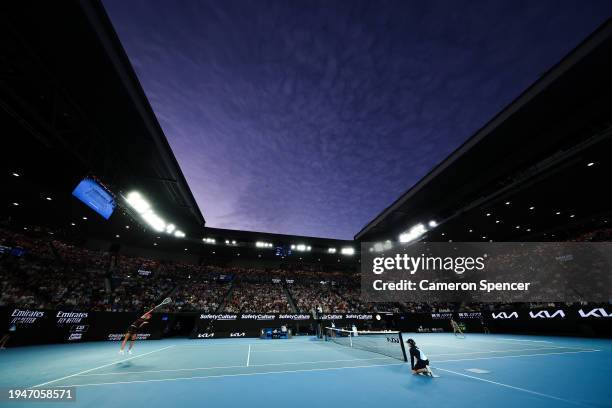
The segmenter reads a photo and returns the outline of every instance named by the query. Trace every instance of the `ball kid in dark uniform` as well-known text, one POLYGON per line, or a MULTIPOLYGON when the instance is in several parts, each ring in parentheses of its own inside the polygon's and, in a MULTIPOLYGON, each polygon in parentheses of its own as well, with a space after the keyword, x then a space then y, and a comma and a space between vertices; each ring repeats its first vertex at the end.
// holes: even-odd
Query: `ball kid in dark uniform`
POLYGON ((417 346, 413 339, 408 339, 407 342, 410 348, 409 348, 411 367, 412 371, 414 375, 418 374, 422 374, 434 376, 429 367, 429 361, 427 357, 417 346))
POLYGON ((151 313, 145 313, 145 314, 132 323, 128 328, 124 338, 121 345, 120 354, 124 354, 124 350, 128 339, 130 342, 128 350, 128 354, 132 354, 131 351, 133 347, 134 343, 137 338, 138 330, 143 326, 149 323, 148 321, 151 317, 151 313))

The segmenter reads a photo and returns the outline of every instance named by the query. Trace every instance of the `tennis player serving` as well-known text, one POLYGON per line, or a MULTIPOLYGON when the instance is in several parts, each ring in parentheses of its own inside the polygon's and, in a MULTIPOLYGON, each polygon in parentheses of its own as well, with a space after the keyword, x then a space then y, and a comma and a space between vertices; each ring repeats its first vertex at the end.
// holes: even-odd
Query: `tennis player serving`
POLYGON ((165 298, 162 302, 154 307, 150 310, 145 313, 135 321, 129 326, 122 342, 119 354, 123 355, 125 347, 129 339, 130 342, 128 350, 128 354, 132 354, 132 349, 135 342, 137 338, 138 332, 144 325, 148 324, 151 317, 151 313, 158 308, 171 302, 171 298, 165 298))
POLYGON ((437 377, 432 371, 429 366, 429 361, 425 353, 420 350, 413 339, 408 339, 407 342, 410 348, 409 351, 410 355, 411 367, 413 375, 423 374, 424 375, 433 377, 437 377))
POLYGON ((128 350, 128 354, 132 354, 132 350, 135 340, 136 342, 138 332, 140 328, 149 323, 148 321, 151 317, 150 312, 147 312, 131 324, 128 328, 124 338, 122 342, 121 347, 119 353, 123 355, 125 347, 129 339, 130 342, 128 350))

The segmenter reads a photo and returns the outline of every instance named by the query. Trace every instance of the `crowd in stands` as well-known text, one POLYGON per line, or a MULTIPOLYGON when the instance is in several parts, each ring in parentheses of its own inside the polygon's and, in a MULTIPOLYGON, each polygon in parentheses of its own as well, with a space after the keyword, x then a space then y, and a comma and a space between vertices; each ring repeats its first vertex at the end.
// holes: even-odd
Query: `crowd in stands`
MULTIPOLYGON (((188 264, 92 250, 58 239, 48 232, 32 231, 16 232, 0 228, 0 306, 12 305, 22 307, 70 310, 111 311, 141 311, 153 306, 166 296, 171 296, 174 301, 161 310, 174 312, 243 313, 346 313, 395 312, 443 312, 480 310, 484 307, 494 311, 515 306, 512 297, 487 306, 478 303, 439 303, 435 301, 414 303, 364 303, 361 298, 359 274, 345 272, 325 272, 305 267, 297 269, 259 269, 188 264)), ((542 273, 546 266, 531 262, 523 268, 510 268, 528 273, 534 268, 538 268, 541 275, 553 282, 555 278, 542 273)), ((520 264, 521 254, 509 252, 499 259, 499 264, 520 264)), ((607 236, 612 230, 593 232, 585 238, 607 236)), ((546 307, 547 302, 534 302, 526 306, 532 308, 546 307)), ((598 266, 597 274, 604 275, 608 273, 603 264, 598 266)))

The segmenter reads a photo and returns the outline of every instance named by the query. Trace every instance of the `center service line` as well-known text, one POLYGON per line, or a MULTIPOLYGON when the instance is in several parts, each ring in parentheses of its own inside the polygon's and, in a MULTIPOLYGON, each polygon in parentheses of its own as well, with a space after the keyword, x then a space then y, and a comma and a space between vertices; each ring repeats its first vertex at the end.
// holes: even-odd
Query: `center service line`
POLYGON ((249 344, 248 347, 248 352, 246 366, 249 367, 250 360, 251 348, 251 344, 249 344))

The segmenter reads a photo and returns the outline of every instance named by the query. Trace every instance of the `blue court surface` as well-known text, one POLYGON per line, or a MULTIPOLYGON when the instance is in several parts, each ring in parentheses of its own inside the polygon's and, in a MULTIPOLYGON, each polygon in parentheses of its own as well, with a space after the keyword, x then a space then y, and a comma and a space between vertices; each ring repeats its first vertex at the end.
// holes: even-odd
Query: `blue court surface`
POLYGON ((269 341, 256 339, 170 340, 137 342, 132 356, 118 356, 118 343, 103 342, 36 346, 8 349, 0 352, 0 387, 76 387, 76 403, 2 402, 7 406, 62 407, 230 407, 285 405, 293 407, 325 406, 330 407, 413 406, 494 407, 612 407, 612 340, 596 339, 499 335, 469 335, 463 340, 447 334, 405 334, 405 339, 412 336, 427 355, 438 378, 411 375, 409 364, 385 356, 307 337, 269 341))

